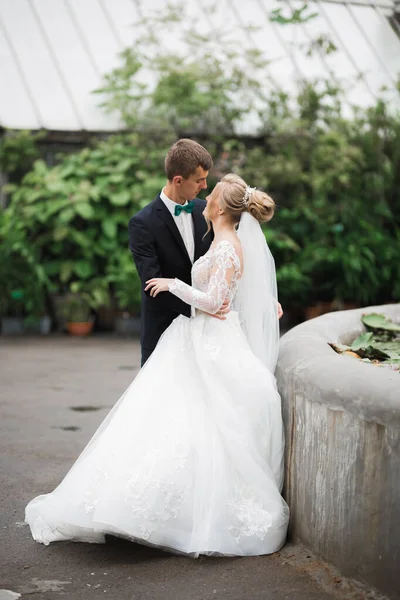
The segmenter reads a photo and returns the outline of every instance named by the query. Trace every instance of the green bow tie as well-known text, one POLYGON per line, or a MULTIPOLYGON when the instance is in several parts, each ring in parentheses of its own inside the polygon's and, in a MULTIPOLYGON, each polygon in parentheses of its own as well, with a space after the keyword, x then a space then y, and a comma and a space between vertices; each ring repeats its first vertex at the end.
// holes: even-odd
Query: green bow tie
POLYGON ((190 201, 185 205, 179 205, 175 206, 174 216, 178 216, 180 215, 182 211, 184 211, 190 214, 193 212, 194 206, 194 201, 190 201))

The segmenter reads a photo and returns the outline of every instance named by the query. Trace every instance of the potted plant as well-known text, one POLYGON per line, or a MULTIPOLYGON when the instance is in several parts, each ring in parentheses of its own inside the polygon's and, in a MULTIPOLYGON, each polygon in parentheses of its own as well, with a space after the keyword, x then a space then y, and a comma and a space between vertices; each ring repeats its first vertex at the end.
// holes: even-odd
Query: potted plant
POLYGON ((51 320, 47 313, 47 293, 49 286, 49 281, 32 248, 25 238, 22 232, 5 227, 6 219, 3 218, 0 234, 0 301, 1 331, 3 335, 21 334, 28 331, 45 334, 49 333, 51 328, 51 320))
POLYGON ((110 264, 107 271, 108 281, 111 283, 117 309, 115 323, 115 329, 118 334, 125 335, 138 335, 140 330, 141 282, 131 256, 126 252, 122 252, 114 257, 110 264))
POLYGON ((43 335, 48 335, 51 330, 51 318, 46 311, 46 293, 38 281, 36 288, 28 286, 12 289, 6 297, 2 299, 0 313, 2 313, 1 324, 1 333, 4 335, 10 335, 28 333, 33 333, 43 335))
POLYGON ((31 266, 31 271, 25 275, 23 290, 24 316, 24 332, 43 335, 47 335, 51 332, 52 321, 48 309, 48 293, 51 287, 50 282, 47 277, 42 266, 35 261, 31 266))
POLYGON ((90 281, 77 281, 72 283, 70 287, 71 294, 67 296, 64 307, 64 311, 66 322, 68 332, 72 335, 83 336, 88 334, 92 331, 94 323, 94 311, 103 305, 109 305, 109 298, 108 285, 107 281, 96 278, 90 281))
POLYGON ((25 323, 22 314, 22 300, 23 292, 19 289, 15 289, 4 295, 2 291, 0 310, 1 314, 1 331, 2 335, 14 335, 22 334, 24 330, 23 324, 25 323))
POLYGON ((28 281, 23 291, 24 305, 24 314, 26 315, 23 320, 24 332, 43 335, 47 335, 50 333, 52 325, 52 320, 47 310, 47 288, 40 284, 40 281, 36 281, 33 279, 28 281))

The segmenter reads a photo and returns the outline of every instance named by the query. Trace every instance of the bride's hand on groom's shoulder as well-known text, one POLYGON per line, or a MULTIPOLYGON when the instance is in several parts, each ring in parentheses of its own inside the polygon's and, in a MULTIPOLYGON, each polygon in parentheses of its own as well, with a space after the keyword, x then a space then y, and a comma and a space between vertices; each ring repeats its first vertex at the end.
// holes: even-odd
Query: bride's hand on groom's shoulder
POLYGON ((169 284, 173 282, 173 279, 163 278, 154 278, 147 281, 146 280, 146 284, 145 291, 149 291, 150 296, 155 297, 161 292, 165 292, 169 291, 169 284))

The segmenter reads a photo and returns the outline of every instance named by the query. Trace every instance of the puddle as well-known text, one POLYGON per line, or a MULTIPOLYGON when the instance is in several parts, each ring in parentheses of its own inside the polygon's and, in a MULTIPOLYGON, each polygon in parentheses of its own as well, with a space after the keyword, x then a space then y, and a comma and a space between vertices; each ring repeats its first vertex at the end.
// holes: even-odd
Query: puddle
POLYGON ((58 428, 64 431, 77 431, 81 429, 80 427, 76 426, 62 426, 58 428))
POLYGON ((40 580, 36 578, 32 579, 32 581, 37 588, 36 594, 38 591, 43 593, 46 592, 62 592, 65 585, 70 585, 71 581, 47 580, 40 580))
POLYGON ((80 427, 76 426, 53 426, 50 428, 55 429, 59 429, 65 431, 77 431, 81 429, 80 427))
POLYGON ((99 406, 88 405, 86 406, 81 406, 69 407, 70 409, 76 412, 88 412, 100 410, 103 407, 99 406))

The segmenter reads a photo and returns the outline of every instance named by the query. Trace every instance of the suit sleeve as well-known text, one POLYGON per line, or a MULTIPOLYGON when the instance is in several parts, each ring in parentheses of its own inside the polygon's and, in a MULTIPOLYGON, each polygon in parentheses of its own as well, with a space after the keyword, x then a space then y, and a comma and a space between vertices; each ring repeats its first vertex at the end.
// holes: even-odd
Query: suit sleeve
POLYGON ((139 222, 133 217, 129 223, 129 247, 133 256, 134 261, 141 280, 143 285, 148 280, 155 277, 162 277, 158 256, 156 250, 154 238, 148 229, 144 224, 139 222))
POLYGON ((160 295, 155 298, 151 297, 149 292, 144 292, 145 282, 148 280, 157 277, 163 277, 156 248, 154 237, 146 225, 134 217, 132 217, 129 223, 128 232, 129 230, 129 246, 140 278, 142 283, 142 291, 150 300, 153 307, 161 310, 166 308, 170 309, 171 298, 170 294, 166 294, 160 295))

